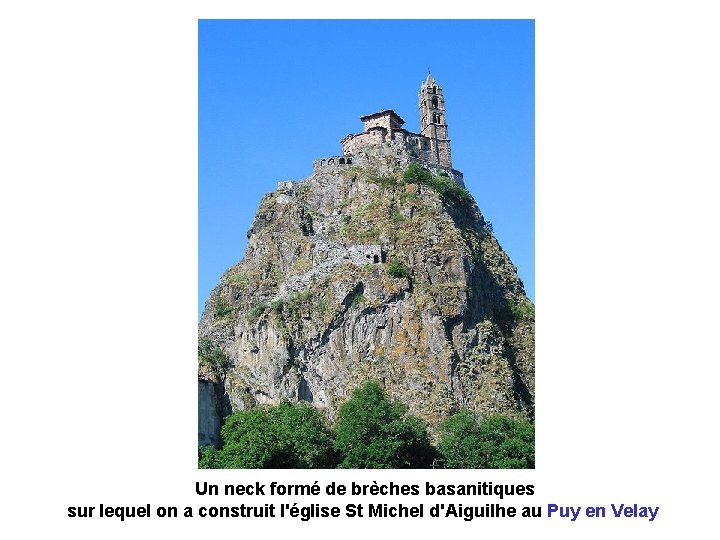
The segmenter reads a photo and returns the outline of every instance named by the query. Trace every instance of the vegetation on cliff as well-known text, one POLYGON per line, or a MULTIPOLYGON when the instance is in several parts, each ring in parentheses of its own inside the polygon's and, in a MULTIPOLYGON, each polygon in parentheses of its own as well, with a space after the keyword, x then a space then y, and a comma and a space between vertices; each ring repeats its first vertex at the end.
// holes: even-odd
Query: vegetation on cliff
POLYGON ((436 191, 444 201, 453 204, 460 204, 469 203, 472 199, 468 190, 457 183, 446 174, 442 172, 436 175, 433 174, 416 163, 411 163, 402 176, 402 183, 407 184, 416 184, 427 185, 436 191))

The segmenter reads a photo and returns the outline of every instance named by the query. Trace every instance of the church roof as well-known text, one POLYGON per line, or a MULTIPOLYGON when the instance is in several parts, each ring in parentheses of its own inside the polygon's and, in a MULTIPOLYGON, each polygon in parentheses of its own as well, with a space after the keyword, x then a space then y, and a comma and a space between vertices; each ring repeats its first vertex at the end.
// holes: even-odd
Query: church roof
POLYGON ((394 116, 396 120, 400 123, 400 125, 404 124, 405 122, 399 115, 392 110, 384 110, 361 117, 360 120, 364 122, 371 119, 383 116, 389 115, 394 116))

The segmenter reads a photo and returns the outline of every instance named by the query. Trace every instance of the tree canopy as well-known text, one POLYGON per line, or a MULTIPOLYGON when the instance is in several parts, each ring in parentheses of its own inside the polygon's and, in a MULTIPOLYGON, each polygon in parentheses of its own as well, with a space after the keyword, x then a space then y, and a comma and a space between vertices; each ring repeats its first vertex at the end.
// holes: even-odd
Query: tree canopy
POLYGON ((339 467, 344 468, 419 468, 428 466, 433 457, 433 453, 426 427, 419 419, 412 417, 404 418, 406 409, 401 403, 387 399, 378 383, 370 381, 354 391, 350 400, 341 405, 334 429, 335 439, 335 448, 343 457, 339 467))
POLYGON ((499 415, 488 416, 479 424, 470 411, 464 410, 444 420, 440 427, 440 441, 438 449, 444 461, 444 468, 472 468, 513 469, 534 468, 534 427, 531 423, 499 415))
POLYGON ((223 444, 220 450, 202 449, 200 463, 201 468, 319 468, 334 467, 336 462, 329 430, 325 426, 316 408, 303 403, 295 405, 284 402, 276 407, 270 408, 258 408, 234 412, 226 419, 221 429, 223 444))

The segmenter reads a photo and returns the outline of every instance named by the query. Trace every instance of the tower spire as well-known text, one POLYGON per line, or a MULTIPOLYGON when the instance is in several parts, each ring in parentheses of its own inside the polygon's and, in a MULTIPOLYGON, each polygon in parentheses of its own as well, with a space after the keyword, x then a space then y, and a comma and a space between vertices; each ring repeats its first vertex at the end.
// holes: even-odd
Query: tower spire
POLYGON ((445 167, 452 168, 450 152, 450 143, 448 135, 448 128, 446 119, 444 97, 442 87, 438 85, 428 68, 428 74, 426 80, 421 86, 419 97, 419 107, 421 135, 429 138, 433 159, 437 164, 445 167))

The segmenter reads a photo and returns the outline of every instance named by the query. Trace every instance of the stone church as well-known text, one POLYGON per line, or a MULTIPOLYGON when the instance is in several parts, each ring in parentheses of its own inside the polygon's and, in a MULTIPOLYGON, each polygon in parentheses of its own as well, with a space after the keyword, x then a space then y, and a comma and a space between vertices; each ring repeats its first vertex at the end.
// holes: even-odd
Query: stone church
POLYGON ((360 117, 364 127, 363 133, 346 135, 340 142, 342 147, 342 156, 335 156, 319 159, 314 162, 314 172, 318 172, 327 166, 331 168, 356 164, 362 165, 366 158, 381 155, 394 155, 401 164, 415 162, 434 172, 444 172, 462 185, 462 173, 452 168, 451 152, 443 89, 429 72, 426 80, 422 83, 419 95, 419 113, 421 133, 413 133, 403 128, 405 121, 393 110, 385 110, 360 117))

